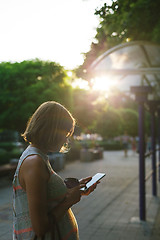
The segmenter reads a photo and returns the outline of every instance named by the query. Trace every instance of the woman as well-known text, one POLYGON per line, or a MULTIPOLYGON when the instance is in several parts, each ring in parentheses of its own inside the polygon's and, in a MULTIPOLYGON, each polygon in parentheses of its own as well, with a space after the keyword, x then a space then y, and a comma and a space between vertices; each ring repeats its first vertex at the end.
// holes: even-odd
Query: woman
MULTIPOLYGON (((63 146, 74 131, 75 121, 71 114, 65 107, 58 103, 53 101, 42 103, 30 119, 28 123, 25 131, 22 135, 29 145, 20 158, 13 180, 13 239, 23 239, 27 240, 36 239, 43 239, 47 240, 56 239, 77 240, 79 239, 77 223, 71 209, 73 205, 80 201, 81 197, 84 193, 80 189, 92 178, 90 177, 81 180, 78 186, 68 189, 61 177, 54 172, 49 162, 47 154, 49 152, 55 152, 64 150, 63 146)), ((95 185, 84 195, 88 195, 97 186, 95 185)))

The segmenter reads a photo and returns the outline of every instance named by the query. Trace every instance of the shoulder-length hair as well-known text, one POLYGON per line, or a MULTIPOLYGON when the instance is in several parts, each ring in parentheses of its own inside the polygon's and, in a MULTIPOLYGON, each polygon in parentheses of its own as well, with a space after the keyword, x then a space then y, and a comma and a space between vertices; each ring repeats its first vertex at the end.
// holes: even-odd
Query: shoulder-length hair
POLYGON ((68 137, 72 135, 74 130, 75 124, 75 120, 69 111, 62 105, 54 101, 48 101, 40 105, 29 120, 25 131, 22 135, 25 141, 34 144, 41 149, 42 149, 48 152, 49 151, 55 146, 55 147, 59 145, 64 137, 64 136, 68 137))

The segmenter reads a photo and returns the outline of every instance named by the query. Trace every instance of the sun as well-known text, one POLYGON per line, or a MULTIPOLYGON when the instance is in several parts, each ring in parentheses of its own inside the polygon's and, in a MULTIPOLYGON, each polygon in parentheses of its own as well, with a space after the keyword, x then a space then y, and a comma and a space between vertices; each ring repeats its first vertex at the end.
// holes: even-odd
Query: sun
POLYGON ((112 88, 118 84, 117 79, 116 79, 112 76, 102 76, 100 77, 96 77, 91 80, 92 86, 93 89, 95 90, 104 91, 102 92, 107 92, 111 91, 112 88))

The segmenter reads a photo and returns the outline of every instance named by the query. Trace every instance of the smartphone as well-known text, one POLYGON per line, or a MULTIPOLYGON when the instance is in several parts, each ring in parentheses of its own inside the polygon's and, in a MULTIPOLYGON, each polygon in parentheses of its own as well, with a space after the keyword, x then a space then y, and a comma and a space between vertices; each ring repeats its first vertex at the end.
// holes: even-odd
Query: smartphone
POLYGON ((89 188, 95 183, 103 178, 106 174, 104 173, 98 173, 96 174, 92 177, 92 179, 85 185, 87 186, 80 189, 83 191, 89 190, 87 189, 89 188))

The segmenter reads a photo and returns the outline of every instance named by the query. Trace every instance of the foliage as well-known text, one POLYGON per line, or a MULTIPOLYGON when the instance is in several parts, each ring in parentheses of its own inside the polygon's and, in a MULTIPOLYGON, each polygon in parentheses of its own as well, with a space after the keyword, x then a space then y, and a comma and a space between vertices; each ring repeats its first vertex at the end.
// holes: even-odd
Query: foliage
POLYGON ((26 123, 28 119, 40 104, 45 101, 54 100, 59 102, 63 104, 70 109, 71 107, 71 89, 70 85, 66 82, 66 75, 65 71, 63 67, 53 62, 44 62, 37 59, 33 61, 24 61, 20 63, 16 63, 4 62, 0 64, 0 113, 1 111, 0 120, 0 129, 12 129, 21 132, 24 130, 26 123))
POLYGON ((156 30, 160 28, 159 27, 160 22, 159 11, 160 7, 159 4, 159 0, 152 1, 152 0, 127 0, 123 1, 123 0, 112 1, 111 7, 105 3, 103 7, 95 12, 96 15, 100 16, 101 20, 101 26, 97 29, 97 33, 96 37, 100 44, 104 39, 112 45, 115 45, 124 41, 128 38, 131 40, 144 40, 160 42, 160 33, 156 30))
MULTIPOLYGON (((92 63, 96 58, 107 50, 116 45, 128 41, 133 41, 138 40, 149 41, 160 44, 160 17, 159 13, 160 7, 159 0, 151 1, 153 0, 113 0, 111 4, 105 3, 100 9, 96 9, 95 14, 99 17, 100 21, 94 41, 91 45, 90 51, 84 54, 84 63, 75 70, 77 76, 89 81, 91 77, 88 69, 92 63)), ((108 100, 108 110, 102 107, 106 105, 103 102, 101 105, 103 110, 100 112, 100 104, 95 105, 96 117, 96 122, 92 125, 102 136, 106 137, 113 136, 120 133, 127 131, 129 135, 136 136, 138 133, 138 123, 137 104, 129 98, 122 96, 122 93, 114 92, 112 96, 108 100), (118 120, 118 115, 119 117, 119 123, 118 120)), ((147 130, 147 134, 150 134, 149 126, 150 128, 148 113, 147 116, 147 120, 145 123, 147 130)))
POLYGON ((133 136, 137 136, 138 134, 138 114, 135 110, 131 109, 127 109, 123 108, 124 109, 120 109, 119 113, 120 113, 122 121, 122 125, 123 133, 126 132, 129 134, 127 135, 133 136))
POLYGON ((124 92, 120 92, 122 91, 115 89, 117 90, 113 89, 110 93, 108 97, 108 102, 111 107, 112 105, 112 107, 117 109, 122 108, 130 108, 136 110, 137 110, 137 105, 136 101, 135 101, 129 96, 124 92))
POLYGON ((1 149, 0 147, 0 165, 6 164, 9 163, 10 157, 10 156, 6 150, 5 149, 1 149))
POLYGON ((15 158, 18 159, 19 159, 20 155, 21 155, 21 151, 19 147, 15 146, 12 142, 1 142, 0 145, 0 165, 6 164, 10 162, 10 160, 15 158))
POLYGON ((12 151, 13 150, 15 146, 13 142, 0 142, 0 149, 3 149, 7 151, 12 151))
POLYGON ((112 0, 112 3, 110 4, 105 3, 101 8, 96 10, 95 13, 100 19, 100 23, 97 29, 97 33, 95 37, 95 43, 91 43, 91 50, 84 55, 84 63, 76 71, 78 76, 88 80, 89 75, 87 77, 86 70, 90 65, 100 54, 104 52, 110 48, 127 40, 131 41, 136 40, 153 41, 151 42, 160 43, 160 13, 159 15, 160 7, 159 0, 123 0, 112 0))
POLYGON ((121 125, 122 127, 122 121, 121 117, 119 113, 116 109, 112 108, 110 108, 106 111, 104 111, 99 114, 97 122, 96 129, 97 133, 99 133, 102 137, 107 138, 111 138, 120 135, 122 132, 121 125))
POLYGON ((18 132, 11 130, 7 130, 9 129, 5 130, 1 129, 0 132, 0 145, 1 147, 1 142, 4 143, 4 142, 8 144, 9 141, 9 143, 12 142, 18 142, 20 139, 20 134, 19 136, 18 132))
POLYGON ((75 117, 77 121, 77 126, 86 133, 98 133, 105 138, 109 138, 123 134, 126 130, 131 136, 135 136, 138 134, 137 131, 138 122, 137 105, 131 98, 122 93, 116 91, 111 94, 107 99, 101 95, 97 91, 94 95, 93 91, 90 92, 85 90, 79 89, 75 89, 73 92, 74 105, 73 112, 75 117))
POLYGON ((138 114, 134 107, 133 106, 133 100, 128 99, 124 99, 124 97, 122 102, 120 95, 117 100, 117 95, 115 95, 108 99, 108 103, 102 103, 95 106, 96 114, 96 118, 95 131, 105 138, 111 138, 123 134, 126 130, 130 136, 137 136, 138 132, 138 114), (129 106, 129 108, 126 107, 129 106))
POLYGON ((99 142, 99 146, 103 148, 104 150, 111 151, 122 150, 123 148, 123 146, 121 142, 120 141, 116 141, 112 140, 113 141, 103 141, 99 142))
POLYGON ((83 129, 83 131, 88 132, 92 129, 93 131, 94 120, 95 122, 96 116, 95 108, 94 104, 93 104, 97 97, 97 95, 96 93, 94 94, 91 92, 87 90, 77 88, 73 90, 73 114, 77 122, 77 126, 81 129, 83 129))

